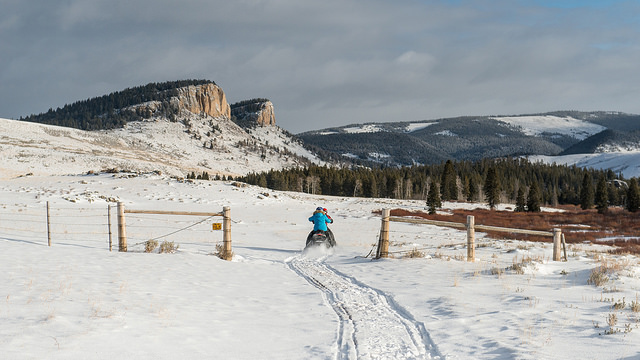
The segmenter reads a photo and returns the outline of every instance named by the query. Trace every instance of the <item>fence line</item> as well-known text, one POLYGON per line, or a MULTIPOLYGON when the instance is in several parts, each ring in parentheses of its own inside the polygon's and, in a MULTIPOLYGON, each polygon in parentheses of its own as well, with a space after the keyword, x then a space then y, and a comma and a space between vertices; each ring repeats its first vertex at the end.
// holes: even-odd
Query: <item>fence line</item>
MULTIPOLYGON (((82 206, 60 206, 50 202, 47 214, 47 202, 36 204, 0 204, 0 238, 52 246, 59 242, 66 246, 86 245, 101 243, 111 251, 113 246, 112 229, 111 213, 113 205, 107 204, 96 204, 90 207, 82 206)), ((167 219, 166 215, 154 216, 145 211, 138 211, 132 210, 133 214, 128 215, 133 221, 128 225, 132 230, 132 238, 149 239, 150 229, 167 233, 178 233, 183 230, 188 234, 182 237, 188 239, 186 244, 213 246, 214 241, 210 241, 212 230, 211 226, 194 226, 204 222, 209 219, 204 219, 197 222, 180 220, 179 216, 177 221, 167 219), (147 226, 147 222, 154 223, 147 226), (137 217, 135 212, 139 213, 137 217)), ((224 216, 224 211, 211 213, 185 212, 191 216, 202 214, 224 216)), ((213 253, 214 249, 199 249, 197 251, 205 251, 209 254, 213 253)), ((176 213, 160 211, 161 214, 176 213)), ((230 224, 230 219, 227 228, 230 224)))
POLYGON ((123 202, 118 202, 117 208, 118 210, 117 222, 118 226, 119 252, 127 252, 127 236, 126 227, 127 229, 125 214, 169 215, 194 216, 207 216, 207 218, 186 227, 165 235, 151 239, 153 240, 168 236, 192 227, 216 216, 223 216, 223 222, 221 227, 223 231, 223 247, 219 254, 222 259, 227 260, 231 260, 233 255, 231 244, 231 227, 230 207, 224 206, 222 212, 203 212, 181 211, 144 210, 137 209, 125 209, 123 202))
POLYGON ((552 232, 491 226, 485 225, 475 225, 475 219, 473 215, 468 215, 466 224, 436 220, 420 219, 412 219, 390 216, 390 209, 383 209, 381 219, 381 228, 376 258, 386 258, 389 254, 389 230, 390 222, 396 222, 416 224, 423 224, 440 226, 458 228, 467 230, 467 261, 475 261, 475 230, 503 232, 553 237, 553 261, 561 261, 561 253, 560 249, 564 242, 563 240, 564 236, 560 229, 554 228, 552 232))

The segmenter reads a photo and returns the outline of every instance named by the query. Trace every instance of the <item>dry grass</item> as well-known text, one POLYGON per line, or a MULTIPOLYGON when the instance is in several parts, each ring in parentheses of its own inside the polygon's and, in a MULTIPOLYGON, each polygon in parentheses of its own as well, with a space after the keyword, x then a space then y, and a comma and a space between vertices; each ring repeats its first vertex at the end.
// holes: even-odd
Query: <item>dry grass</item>
POLYGON ((618 274, 628 269, 632 265, 629 261, 625 259, 616 261, 599 256, 599 257, 595 259, 601 263, 595 268, 591 272, 587 283, 597 286, 602 286, 609 282, 611 275, 618 274))
MULTIPOLYGON (((219 243, 215 245, 217 251, 212 254, 217 257, 224 260, 226 259, 224 248, 224 244, 223 243, 219 243)), ((234 254, 232 251, 230 255, 229 253, 229 257, 232 258, 234 254)))
POLYGON ((640 312, 640 302, 638 301, 638 297, 636 293, 636 300, 633 300, 630 305, 630 308, 632 312, 636 313, 640 312))
POLYGON ((598 266, 591 271, 589 278, 587 281, 588 284, 591 284, 597 286, 602 286, 606 284, 609 280, 606 269, 601 266, 598 266))
POLYGON ((144 243, 145 248, 144 252, 146 253, 150 253, 154 251, 158 246, 158 241, 156 240, 149 240, 144 243))
POLYGON ((421 251, 416 248, 413 248, 413 249, 406 253, 404 257, 405 258, 423 258, 426 256, 425 252, 421 251))
POLYGON ((494 268, 491 268, 489 272, 490 272, 491 275, 496 275, 499 277, 500 277, 504 274, 505 270, 501 268, 497 267, 492 267, 494 268))
POLYGON ((160 245, 160 248, 159 253, 174 253, 178 250, 179 246, 173 242, 165 241, 160 245))
MULTIPOLYGON (((619 208, 610 208, 606 214, 598 214, 596 210, 583 210, 575 206, 561 206, 562 212, 521 213, 510 211, 494 211, 483 209, 468 210, 456 209, 449 215, 435 214, 431 215, 424 212, 409 211, 401 209, 395 209, 391 211, 391 216, 407 216, 420 217, 425 219, 465 223, 468 215, 474 215, 476 224, 541 231, 550 231, 554 228, 560 228, 565 236, 567 244, 588 242, 615 245, 614 253, 640 254, 640 239, 624 239, 624 237, 637 237, 640 232, 640 212, 631 213, 619 208), (619 239, 607 242, 603 242, 598 239, 619 237, 619 239)), ((552 242, 551 237, 495 232, 487 232, 491 238, 546 242, 552 242)))
POLYGON ((621 310, 625 309, 626 305, 626 302, 624 296, 621 300, 613 302, 612 309, 617 310, 621 310))

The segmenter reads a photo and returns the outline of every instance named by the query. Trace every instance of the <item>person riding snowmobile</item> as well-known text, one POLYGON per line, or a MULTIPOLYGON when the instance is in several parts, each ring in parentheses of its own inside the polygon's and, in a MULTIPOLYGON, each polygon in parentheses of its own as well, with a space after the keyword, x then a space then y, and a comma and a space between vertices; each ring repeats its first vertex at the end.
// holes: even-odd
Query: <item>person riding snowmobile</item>
POLYGON ((309 234, 307 238, 307 246, 308 246, 314 234, 321 234, 325 236, 328 241, 328 246, 335 246, 336 244, 335 239, 332 232, 327 228, 327 224, 333 223, 333 219, 327 214, 326 208, 317 207, 313 214, 309 219, 309 221, 314 223, 314 228, 309 234))
POLYGON ((327 224, 333 223, 333 221, 326 213, 326 209, 321 207, 317 207, 312 216, 308 220, 314 223, 314 227, 313 232, 316 233, 321 232, 323 233, 327 231, 327 224))

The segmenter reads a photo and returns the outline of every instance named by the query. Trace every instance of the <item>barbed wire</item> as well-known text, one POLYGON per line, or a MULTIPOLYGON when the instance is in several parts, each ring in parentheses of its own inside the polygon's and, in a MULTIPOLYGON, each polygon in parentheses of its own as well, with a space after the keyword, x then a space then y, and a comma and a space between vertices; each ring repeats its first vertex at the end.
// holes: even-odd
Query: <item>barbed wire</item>
POLYGON ((146 242, 147 241, 153 241, 161 239, 175 234, 188 229, 204 222, 218 215, 214 215, 205 218, 192 224, 187 226, 171 232, 164 235, 158 236, 142 242, 133 245, 133 246, 140 245, 146 242))

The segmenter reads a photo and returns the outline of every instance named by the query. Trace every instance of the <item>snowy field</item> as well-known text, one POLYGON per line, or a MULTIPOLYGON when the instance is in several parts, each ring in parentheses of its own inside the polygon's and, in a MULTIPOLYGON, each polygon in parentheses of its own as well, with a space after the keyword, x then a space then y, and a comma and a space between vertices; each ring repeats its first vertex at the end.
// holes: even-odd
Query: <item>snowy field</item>
POLYGON ((382 199, 341 198, 277 192, 256 187, 237 187, 227 182, 181 182, 152 174, 134 177, 106 175, 76 176, 33 176, 0 180, 0 290, 0 347, 3 359, 491 359, 640 359, 639 315, 630 306, 637 301, 640 286, 638 258, 606 255, 607 248, 588 245, 568 246, 569 262, 551 262, 551 244, 491 240, 478 233, 476 262, 466 262, 465 231, 422 225, 391 223, 392 259, 372 260, 368 255, 379 237, 380 219, 372 211, 387 208, 423 209, 423 202, 382 199), (113 215, 114 251, 108 251, 108 201, 122 201, 128 209, 146 209, 218 212, 225 206, 231 207, 234 261, 224 261, 213 255, 223 236, 210 225, 218 218, 127 214, 128 253, 118 253, 115 220, 113 215), (336 222, 332 227, 339 245, 333 252, 302 255, 301 250, 311 226, 307 219, 316 206, 326 206, 336 222), (618 265, 607 283, 597 286, 586 283, 592 270, 603 263, 618 265), (145 253, 142 242, 153 238, 178 244, 177 253, 145 253), (47 246, 46 203, 50 203, 52 247, 47 246), (416 248, 426 257, 407 258, 406 251, 416 248))
POLYGON ((577 119, 570 117, 562 117, 547 115, 541 116, 522 116, 500 117, 495 117, 492 119, 502 121, 512 126, 520 129, 525 135, 534 136, 540 135, 544 133, 561 134, 581 140, 583 140, 590 136, 599 133, 607 128, 587 121, 577 119))

